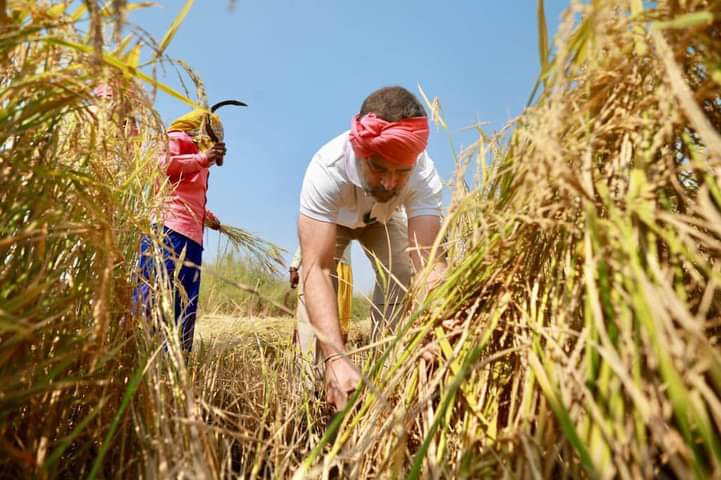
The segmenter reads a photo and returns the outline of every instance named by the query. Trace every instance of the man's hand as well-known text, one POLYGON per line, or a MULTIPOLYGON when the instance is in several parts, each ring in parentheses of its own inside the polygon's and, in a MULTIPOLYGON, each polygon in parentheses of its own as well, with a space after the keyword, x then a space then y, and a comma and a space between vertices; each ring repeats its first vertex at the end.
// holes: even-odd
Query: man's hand
POLYGON ((326 362, 325 369, 325 378, 326 400, 328 403, 334 406, 336 413, 345 407, 349 397, 353 393, 360 383, 360 376, 355 366, 347 358, 338 356, 330 359, 326 362))
MULTIPOLYGON (((421 350, 421 358, 429 364, 434 364, 441 359, 441 350, 437 340, 434 339, 424 344, 421 350)), ((463 322, 458 318, 453 318, 442 321, 441 325, 446 335, 449 340, 456 336, 461 334, 463 330, 463 322)))
POLYGON ((296 288, 298 284, 300 279, 298 269, 295 267, 290 267, 289 270, 289 280, 290 286, 293 290, 294 289, 296 288))
POLYGON ((433 290, 446 280, 447 272, 447 265, 444 263, 435 263, 433 269, 428 276, 426 283, 426 287, 428 292, 433 290))
POLYGON ((439 286, 445 281, 447 274, 447 265, 439 262, 434 264, 433 268, 427 275, 419 274, 417 276, 414 280, 416 293, 416 297, 422 302, 430 293, 433 290, 439 286))
POLYGON ((214 144, 210 149, 205 152, 208 160, 208 167, 217 164, 219 159, 221 163, 223 158, 227 152, 224 142, 219 142, 214 144))
POLYGON ((422 348, 421 353, 421 358, 430 364, 435 364, 438 359, 439 359, 441 351, 437 341, 434 340, 429 343, 425 344, 422 348))

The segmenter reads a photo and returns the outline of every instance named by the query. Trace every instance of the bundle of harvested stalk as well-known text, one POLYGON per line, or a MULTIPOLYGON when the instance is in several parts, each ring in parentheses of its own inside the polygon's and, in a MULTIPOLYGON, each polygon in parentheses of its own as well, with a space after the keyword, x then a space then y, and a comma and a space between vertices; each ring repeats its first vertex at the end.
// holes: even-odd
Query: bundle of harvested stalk
POLYGON ((285 265, 282 256, 284 250, 276 245, 253 234, 241 228, 225 224, 221 224, 217 231, 226 237, 232 246, 239 251, 244 251, 263 268, 269 271, 274 272, 285 265))

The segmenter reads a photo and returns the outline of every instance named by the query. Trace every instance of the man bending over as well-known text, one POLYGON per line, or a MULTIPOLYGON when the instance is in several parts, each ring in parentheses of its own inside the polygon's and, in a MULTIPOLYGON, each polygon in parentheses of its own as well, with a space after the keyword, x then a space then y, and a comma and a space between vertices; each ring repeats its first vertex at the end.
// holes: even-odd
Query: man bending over
MULTIPOLYGON (((345 346, 338 318, 335 287, 336 263, 350 241, 357 240, 362 244, 376 272, 372 312, 374 339, 383 326, 395 327, 413 269, 419 272, 440 229, 442 184, 432 161, 426 152, 429 129, 425 110, 413 94, 401 87, 393 86, 375 91, 365 99, 358 114, 352 118, 350 131, 345 131, 325 145, 315 154, 307 168, 300 196, 299 234, 302 257, 302 281, 310 321, 316 331, 325 368, 326 399, 338 410, 345 406, 349 394, 355 390, 360 379, 357 369, 344 354, 345 346)), ((445 270, 443 260, 435 259, 437 271, 445 270)))

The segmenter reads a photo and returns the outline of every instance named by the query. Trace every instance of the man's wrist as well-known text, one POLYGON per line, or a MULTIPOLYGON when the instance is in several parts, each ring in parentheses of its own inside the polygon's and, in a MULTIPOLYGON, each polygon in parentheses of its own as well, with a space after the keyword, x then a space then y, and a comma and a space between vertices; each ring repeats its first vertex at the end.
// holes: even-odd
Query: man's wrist
POLYGON ((341 339, 338 339, 338 342, 328 343, 324 343, 320 344, 320 350, 324 361, 330 361, 329 358, 339 356, 346 356, 345 346, 341 339))
POLYGON ((346 358, 346 356, 345 352, 337 352, 331 354, 324 357, 324 364, 329 365, 327 364, 333 363, 337 360, 344 358, 346 358))

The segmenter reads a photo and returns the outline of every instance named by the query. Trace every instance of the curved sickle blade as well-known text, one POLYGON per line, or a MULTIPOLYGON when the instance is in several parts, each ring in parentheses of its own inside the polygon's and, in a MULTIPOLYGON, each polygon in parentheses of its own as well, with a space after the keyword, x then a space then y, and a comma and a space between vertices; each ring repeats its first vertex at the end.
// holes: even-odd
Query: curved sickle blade
POLYGON ((226 101, 222 101, 215 104, 211 107, 211 112, 215 113, 214 112, 221 107, 230 105, 247 107, 248 105, 245 103, 241 101, 235 100, 224 100, 226 101))

